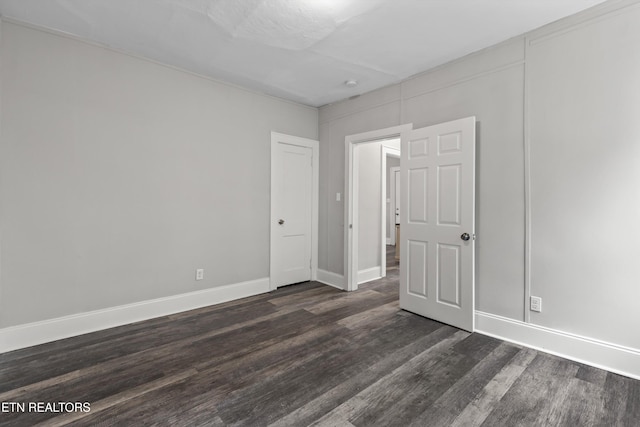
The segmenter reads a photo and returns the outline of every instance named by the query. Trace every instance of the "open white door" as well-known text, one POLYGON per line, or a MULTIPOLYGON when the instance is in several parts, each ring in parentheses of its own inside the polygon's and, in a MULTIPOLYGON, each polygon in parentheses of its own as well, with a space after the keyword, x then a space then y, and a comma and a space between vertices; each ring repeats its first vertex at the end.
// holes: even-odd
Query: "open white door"
POLYGON ((475 210, 475 116, 402 133, 401 150, 401 217, 400 308, 469 331, 474 330, 474 264, 475 210))
POLYGON ((307 281, 314 279, 317 266, 317 213, 317 146, 317 141, 280 134, 273 132, 272 136, 271 207, 271 290, 281 286, 307 281))

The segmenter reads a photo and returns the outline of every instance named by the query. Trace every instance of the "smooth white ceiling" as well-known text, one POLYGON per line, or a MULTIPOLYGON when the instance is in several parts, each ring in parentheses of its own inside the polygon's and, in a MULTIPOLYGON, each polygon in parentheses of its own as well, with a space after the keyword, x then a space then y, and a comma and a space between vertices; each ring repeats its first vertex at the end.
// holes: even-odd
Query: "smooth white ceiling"
POLYGON ((204 75, 312 106, 319 106, 398 82, 412 75, 526 32, 604 1, 600 0, 0 0, 0 13, 6 17, 57 30, 204 75), (352 89, 343 83, 352 78, 360 83, 352 89))

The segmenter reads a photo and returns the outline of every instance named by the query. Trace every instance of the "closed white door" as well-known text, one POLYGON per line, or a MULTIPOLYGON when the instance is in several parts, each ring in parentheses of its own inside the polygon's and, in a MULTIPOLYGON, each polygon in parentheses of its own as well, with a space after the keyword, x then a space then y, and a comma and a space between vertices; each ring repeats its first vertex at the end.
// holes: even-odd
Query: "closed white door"
POLYGON ((463 119, 405 132, 402 136, 401 147, 401 230, 400 307, 423 316, 469 331, 474 330, 474 292, 475 162, 475 117, 463 119))
POLYGON ((272 215, 271 219, 272 241, 272 260, 271 285, 272 289, 282 286, 311 280, 312 254, 312 194, 313 175, 312 148, 278 142, 272 153, 272 215))

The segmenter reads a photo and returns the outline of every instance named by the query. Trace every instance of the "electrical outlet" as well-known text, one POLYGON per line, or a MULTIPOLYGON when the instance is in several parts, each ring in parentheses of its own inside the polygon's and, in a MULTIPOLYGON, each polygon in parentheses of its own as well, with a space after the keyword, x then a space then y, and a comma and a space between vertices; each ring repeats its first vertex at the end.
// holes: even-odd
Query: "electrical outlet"
POLYGON ((204 278, 204 269, 197 269, 196 271, 196 275, 195 280, 203 280, 204 278))
POLYGON ((542 302, 540 297, 536 297, 532 296, 530 298, 530 310, 536 312, 541 312, 541 308, 542 302))

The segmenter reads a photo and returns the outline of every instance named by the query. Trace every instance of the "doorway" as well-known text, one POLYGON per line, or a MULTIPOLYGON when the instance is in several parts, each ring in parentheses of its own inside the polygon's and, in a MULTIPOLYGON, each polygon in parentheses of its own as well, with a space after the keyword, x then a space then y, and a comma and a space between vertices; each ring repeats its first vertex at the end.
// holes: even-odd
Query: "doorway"
POLYGON ((469 331, 474 331, 475 195, 475 116, 417 129, 409 125, 402 129, 394 128, 346 137, 347 202, 345 235, 347 252, 345 262, 347 290, 358 290, 359 222, 357 197, 358 183, 358 147, 400 134, 401 140, 401 164, 400 168, 401 188, 401 232, 397 243, 402 257, 399 271, 400 297, 400 308, 469 331))
MULTIPOLYGON (((361 224, 360 217, 360 207, 358 201, 360 186, 359 152, 358 147, 362 147, 368 144, 378 143, 374 149, 381 160, 386 158, 381 155, 382 151, 380 141, 398 140, 402 133, 412 130, 413 125, 410 124, 348 136, 345 139, 346 178, 345 189, 347 208, 345 214, 345 245, 347 252, 345 259, 345 272, 346 290, 353 291, 358 289, 358 283, 382 277, 382 267, 386 265, 386 225, 379 219, 377 223, 377 230, 375 240, 375 255, 380 264, 371 268, 359 269, 359 265, 361 242, 360 228, 361 224)), ((375 211, 382 215, 386 207, 386 196, 379 201, 375 200, 375 211)), ((380 179, 374 183, 382 195, 383 186, 386 194, 386 185, 379 173, 380 179)))

